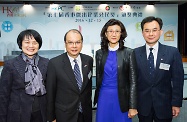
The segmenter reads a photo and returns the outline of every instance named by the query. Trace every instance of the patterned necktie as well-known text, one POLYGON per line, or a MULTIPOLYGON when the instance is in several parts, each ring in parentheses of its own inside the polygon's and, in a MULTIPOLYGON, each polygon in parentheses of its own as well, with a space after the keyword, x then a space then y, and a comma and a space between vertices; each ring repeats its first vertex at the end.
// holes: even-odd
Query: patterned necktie
MULTIPOLYGON (((81 90, 82 84, 82 80, 79 67, 77 63, 77 61, 78 60, 74 59, 75 64, 74 67, 74 71, 75 79, 77 80, 77 84, 80 90, 81 90)), ((82 109, 81 102, 79 104, 79 110, 82 114, 82 109)))
POLYGON ((81 91, 82 84, 82 80, 79 67, 77 63, 77 61, 78 60, 74 59, 75 64, 74 67, 74 72, 75 78, 77 81, 78 86, 81 91))
POLYGON ((148 59, 149 73, 151 77, 154 77, 154 71, 155 73, 154 64, 154 57, 152 52, 153 48, 148 48, 150 49, 150 53, 148 59))

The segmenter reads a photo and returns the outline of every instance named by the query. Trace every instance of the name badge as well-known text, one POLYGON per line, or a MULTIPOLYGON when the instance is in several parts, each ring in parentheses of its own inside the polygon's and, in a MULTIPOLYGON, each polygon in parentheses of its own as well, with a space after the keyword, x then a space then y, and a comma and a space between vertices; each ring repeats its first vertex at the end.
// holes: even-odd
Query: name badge
POLYGON ((170 66, 169 64, 161 63, 160 64, 159 69, 168 70, 169 70, 170 66))

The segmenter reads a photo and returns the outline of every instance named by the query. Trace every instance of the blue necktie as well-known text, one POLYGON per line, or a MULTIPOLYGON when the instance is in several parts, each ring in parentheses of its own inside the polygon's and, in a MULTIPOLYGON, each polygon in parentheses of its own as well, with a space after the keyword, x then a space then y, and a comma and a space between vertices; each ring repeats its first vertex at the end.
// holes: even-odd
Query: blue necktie
MULTIPOLYGON (((74 67, 74 71, 75 79, 77 80, 77 84, 79 88, 79 90, 81 90, 82 84, 82 80, 79 67, 77 63, 77 61, 78 60, 74 59, 75 64, 74 67)), ((82 112, 82 107, 80 102, 79 105, 79 111, 82 112)))
POLYGON ((74 59, 75 64, 74 67, 74 71, 75 79, 77 80, 77 84, 80 90, 81 90, 82 84, 82 80, 79 67, 77 63, 77 61, 78 60, 74 59))
POLYGON ((148 59, 149 73, 151 77, 154 77, 154 71, 155 73, 154 64, 154 57, 152 52, 153 48, 148 48, 150 49, 150 53, 148 59))

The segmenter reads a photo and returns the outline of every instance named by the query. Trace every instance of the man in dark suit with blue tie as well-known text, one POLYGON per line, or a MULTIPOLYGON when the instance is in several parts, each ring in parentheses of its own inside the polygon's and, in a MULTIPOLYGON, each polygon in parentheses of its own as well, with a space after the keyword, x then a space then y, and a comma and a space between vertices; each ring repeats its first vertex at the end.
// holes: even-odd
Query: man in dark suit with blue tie
POLYGON ((182 59, 179 52, 177 48, 168 46, 162 44, 158 41, 163 32, 162 27, 163 24, 162 19, 153 17, 154 16, 150 16, 143 19, 141 23, 142 34, 146 42, 144 46, 136 48, 135 51, 137 63, 138 83, 138 112, 139 122, 171 122, 173 117, 177 117, 180 111, 180 107, 182 106, 183 92, 184 76, 184 72, 183 68, 182 59))
POLYGON ((83 45, 83 37, 81 33, 77 30, 75 29, 71 29, 65 34, 64 39, 66 50, 67 52, 60 55, 56 57, 51 59, 49 62, 47 74, 47 119, 48 121, 59 122, 92 122, 92 102, 91 98, 92 92, 92 74, 93 58, 87 55, 80 53, 83 45))

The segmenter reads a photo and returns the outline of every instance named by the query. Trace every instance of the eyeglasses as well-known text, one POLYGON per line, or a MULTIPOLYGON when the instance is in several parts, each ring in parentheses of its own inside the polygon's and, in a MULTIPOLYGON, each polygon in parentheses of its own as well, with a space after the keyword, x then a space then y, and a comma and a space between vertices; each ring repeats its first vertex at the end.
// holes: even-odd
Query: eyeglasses
POLYGON ((106 32, 111 35, 112 34, 114 33, 118 35, 122 32, 120 31, 113 31, 111 30, 106 32))
POLYGON ((67 42, 65 43, 71 46, 75 45, 79 45, 83 43, 79 41, 75 42, 67 42))
POLYGON ((147 29, 143 31, 144 33, 148 34, 153 33, 154 34, 159 31, 161 30, 155 29, 151 30, 147 29))

